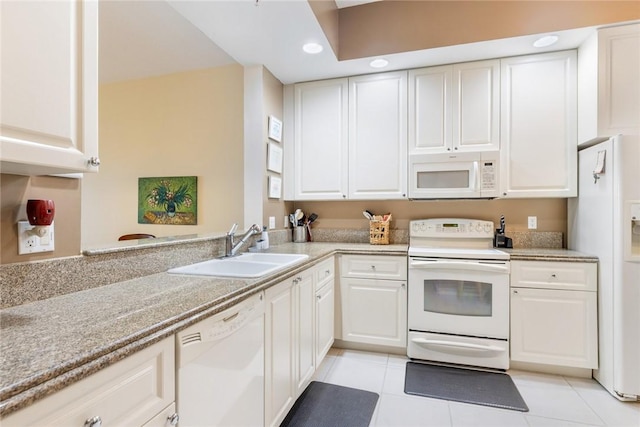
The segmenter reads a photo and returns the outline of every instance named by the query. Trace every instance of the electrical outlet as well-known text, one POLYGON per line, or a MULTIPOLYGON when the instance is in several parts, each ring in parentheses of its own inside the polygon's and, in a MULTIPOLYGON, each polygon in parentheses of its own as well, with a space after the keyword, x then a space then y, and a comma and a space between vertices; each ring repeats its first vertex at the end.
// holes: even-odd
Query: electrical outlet
POLYGON ((275 216, 270 216, 268 219, 268 228, 271 229, 275 229, 275 216))
POLYGON ((528 219, 528 229, 537 229, 537 217, 535 216, 529 216, 528 219))
POLYGON ((34 227, 27 221, 18 221, 18 255, 54 251, 54 226, 53 222, 50 226, 41 226, 41 228, 34 227))
POLYGON ((283 226, 285 229, 289 227, 289 218, 286 214, 284 217, 283 226))

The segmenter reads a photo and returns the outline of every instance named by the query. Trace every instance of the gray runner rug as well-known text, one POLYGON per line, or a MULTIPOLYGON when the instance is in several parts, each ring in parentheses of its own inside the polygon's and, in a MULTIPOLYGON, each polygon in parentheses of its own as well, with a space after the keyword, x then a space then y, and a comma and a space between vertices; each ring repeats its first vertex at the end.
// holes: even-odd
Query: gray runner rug
POLYGON ((405 393, 440 399, 481 405, 526 412, 529 410, 527 406, 509 375, 505 373, 498 373, 411 362, 407 362, 406 366, 405 387, 405 393))
POLYGON ((297 427, 301 426, 326 427, 346 426, 353 427, 365 427, 369 426, 379 395, 373 392, 313 381, 303 392, 285 418, 280 426, 297 427))

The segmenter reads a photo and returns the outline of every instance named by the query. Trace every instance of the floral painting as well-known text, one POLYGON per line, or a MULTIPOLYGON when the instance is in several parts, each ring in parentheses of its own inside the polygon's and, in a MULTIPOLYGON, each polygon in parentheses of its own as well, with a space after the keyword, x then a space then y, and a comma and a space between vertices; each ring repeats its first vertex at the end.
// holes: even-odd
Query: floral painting
POLYGON ((197 177, 191 176, 189 177, 161 177, 139 178, 138 185, 138 223, 145 224, 197 225, 197 177))

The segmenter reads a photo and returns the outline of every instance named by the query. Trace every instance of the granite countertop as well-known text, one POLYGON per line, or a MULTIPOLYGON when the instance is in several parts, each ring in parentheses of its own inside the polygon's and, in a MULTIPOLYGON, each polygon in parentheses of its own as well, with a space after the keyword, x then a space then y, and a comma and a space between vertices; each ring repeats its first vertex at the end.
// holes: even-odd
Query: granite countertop
MULTIPOLYGON (((0 418, 54 392, 177 332, 285 279, 337 253, 407 255, 407 244, 373 245, 361 243, 288 243, 272 247, 268 252, 308 254, 309 258, 304 262, 259 279, 240 279, 179 275, 159 273, 0 310, 0 323, 2 338, 0 342, 0 418)), ((547 260, 597 262, 597 258, 577 252, 559 249, 506 249, 512 260, 547 260)))
POLYGON ((300 253, 310 255, 307 261, 259 279, 232 279, 159 273, 0 310, 0 323, 2 338, 0 342, 0 417, 26 406, 183 329, 305 269, 336 253, 379 254, 407 255, 407 245, 380 245, 314 242, 310 243, 289 243, 273 247, 267 252, 300 253))
POLYGON ((525 248, 509 249, 501 248, 499 249, 510 254, 510 260, 550 261, 575 262, 598 262, 598 258, 595 256, 576 251, 564 249, 551 249, 525 248))

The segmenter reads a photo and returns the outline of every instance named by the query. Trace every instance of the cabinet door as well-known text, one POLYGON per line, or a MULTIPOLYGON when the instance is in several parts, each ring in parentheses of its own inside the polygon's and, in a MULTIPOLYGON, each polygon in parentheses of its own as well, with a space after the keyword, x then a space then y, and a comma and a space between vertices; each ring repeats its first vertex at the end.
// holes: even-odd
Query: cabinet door
POLYGON ((325 283, 325 285, 316 292, 315 313, 315 360, 316 366, 319 366, 334 342, 334 279, 332 278, 325 283))
POLYGON ((407 305, 406 282, 400 281, 343 278, 341 282, 342 312, 342 340, 347 341, 396 347, 406 347, 406 309, 407 305))
POLYGON ((295 320, 296 336, 295 342, 296 356, 296 373, 295 377, 296 387, 296 397, 307 387, 315 371, 314 331, 314 308, 315 304, 314 300, 315 294, 314 290, 313 275, 309 272, 305 272, 294 280, 294 286, 296 298, 296 316, 295 320))
POLYGON ((407 124, 407 72, 397 72, 355 77, 349 79, 349 199, 406 199, 407 177, 406 168, 407 138, 406 134, 407 124))
POLYGON ((576 51, 566 51, 502 59, 501 72, 502 89, 501 96, 501 192, 503 197, 575 197, 577 193, 576 110, 576 51))
POLYGON ((511 289, 511 360, 526 362, 592 369, 598 369, 597 322, 597 292, 567 291, 525 288, 511 289))
POLYGON ((267 289, 265 293, 266 300, 265 325, 265 424, 268 426, 280 424, 293 404, 294 400, 294 322, 294 299, 292 281, 288 280, 267 289))
POLYGON ((599 53, 598 58, 598 135, 607 137, 618 134, 640 134, 640 24, 601 29, 598 34, 599 53))
POLYGON ((336 79, 294 85, 294 196, 296 200, 333 200, 346 198, 348 191, 348 92, 347 79, 336 79))
POLYGON ((89 162, 90 157, 97 157, 97 107, 98 3, 93 1, 36 2, 24 1, 2 2, 0 17, 2 61, 1 70, 1 88, 0 158, 3 172, 28 175, 57 173, 98 171, 89 162))
POLYGON ((410 70, 408 76, 408 138, 409 154, 449 152, 452 145, 451 125, 452 107, 452 92, 453 68, 449 66, 441 66, 410 70))
POLYGON ((452 117, 452 147, 454 151, 480 151, 497 150, 501 147, 499 143, 500 83, 500 62, 496 60, 485 61, 457 64, 453 66, 454 90, 452 117))
POLYGON ((171 336, 66 388, 2 419, 2 425, 6 427, 31 425, 46 426, 83 426, 87 420, 99 417, 105 425, 135 426, 144 424, 173 403, 175 399, 175 356, 174 337, 171 336))

